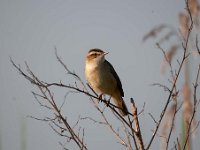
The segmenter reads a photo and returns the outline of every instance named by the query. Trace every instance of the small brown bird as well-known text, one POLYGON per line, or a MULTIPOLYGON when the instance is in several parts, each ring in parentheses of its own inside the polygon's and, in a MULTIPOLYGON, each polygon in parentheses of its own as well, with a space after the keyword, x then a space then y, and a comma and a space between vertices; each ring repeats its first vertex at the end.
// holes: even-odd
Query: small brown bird
POLYGON ((105 59, 105 55, 108 54, 100 49, 96 49, 98 48, 94 49, 89 50, 89 51, 86 57, 85 71, 85 75, 88 82, 95 92, 102 94, 106 94, 111 96, 115 103, 118 108, 119 106, 119 112, 122 114, 120 115, 126 116, 128 113, 128 111, 125 103, 122 97, 124 96, 124 92, 123 91, 121 82, 119 78, 112 65, 105 59))

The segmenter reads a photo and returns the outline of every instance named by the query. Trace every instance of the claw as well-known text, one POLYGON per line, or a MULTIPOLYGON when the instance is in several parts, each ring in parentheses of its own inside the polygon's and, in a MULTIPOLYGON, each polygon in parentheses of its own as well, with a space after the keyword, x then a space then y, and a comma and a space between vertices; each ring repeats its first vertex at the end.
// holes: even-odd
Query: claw
POLYGON ((110 98, 107 102, 106 100, 106 106, 108 107, 110 103, 110 98))

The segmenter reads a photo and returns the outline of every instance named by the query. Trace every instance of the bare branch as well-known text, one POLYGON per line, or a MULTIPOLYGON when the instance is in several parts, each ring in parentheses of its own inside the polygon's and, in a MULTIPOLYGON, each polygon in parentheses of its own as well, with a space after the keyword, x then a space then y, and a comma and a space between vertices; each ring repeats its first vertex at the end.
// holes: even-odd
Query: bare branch
POLYGON ((144 150, 144 146, 141 132, 139 123, 137 111, 137 106, 136 108, 135 103, 132 97, 131 100, 132 108, 131 106, 132 110, 134 119, 136 131, 135 133, 138 141, 139 147, 140 150, 144 150))
MULTIPOLYGON (((168 149, 170 138, 172 134, 172 131, 174 127, 176 114, 177 113, 176 108, 177 110, 177 102, 175 99, 175 104, 173 105, 172 106, 170 113, 172 113, 172 117, 171 122, 170 129, 167 139, 167 144, 166 149, 168 149)), ((169 119, 168 117, 167 119, 169 119)))
MULTIPOLYGON (((187 59, 186 51, 187 53, 187 48, 184 48, 184 51, 181 63, 179 67, 178 71, 173 84, 170 91, 169 95, 167 99, 167 101, 162 112, 160 116, 160 118, 156 127, 154 131, 154 133, 151 139, 150 140, 150 141, 146 149, 149 149, 153 141, 153 139, 154 139, 157 132, 160 126, 160 124, 162 120, 168 106, 173 94, 174 88, 175 90, 176 83, 179 77, 181 71, 183 67, 183 65, 185 61, 186 57, 187 59)), ((188 43, 188 40, 187 41, 188 43)), ((187 47, 187 44, 186 45, 187 47)))

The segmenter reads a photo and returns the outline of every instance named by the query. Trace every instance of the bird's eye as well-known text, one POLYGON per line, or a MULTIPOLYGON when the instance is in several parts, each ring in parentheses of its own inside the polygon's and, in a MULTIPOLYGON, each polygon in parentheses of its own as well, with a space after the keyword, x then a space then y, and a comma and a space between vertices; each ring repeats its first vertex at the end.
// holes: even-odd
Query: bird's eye
POLYGON ((97 57, 97 53, 92 54, 95 56, 93 57, 97 57))

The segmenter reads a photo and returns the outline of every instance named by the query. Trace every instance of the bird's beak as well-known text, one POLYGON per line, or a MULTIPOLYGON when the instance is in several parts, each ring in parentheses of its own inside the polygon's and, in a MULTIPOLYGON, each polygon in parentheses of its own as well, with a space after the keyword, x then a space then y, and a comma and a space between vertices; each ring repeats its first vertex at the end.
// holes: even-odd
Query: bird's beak
POLYGON ((110 52, 104 52, 104 56, 108 54, 110 52))

